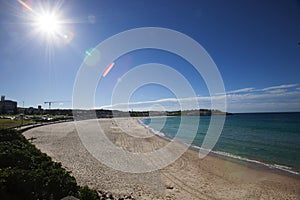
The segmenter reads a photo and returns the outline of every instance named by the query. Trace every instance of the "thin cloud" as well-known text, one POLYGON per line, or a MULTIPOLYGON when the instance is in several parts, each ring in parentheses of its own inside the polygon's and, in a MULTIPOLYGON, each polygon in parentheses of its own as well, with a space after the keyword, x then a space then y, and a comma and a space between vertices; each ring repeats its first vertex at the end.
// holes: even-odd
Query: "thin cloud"
POLYGON ((251 87, 247 87, 249 88, 245 88, 229 91, 225 92, 228 94, 238 93, 247 92, 253 91, 255 88, 251 87))
POLYGON ((227 95, 227 99, 228 101, 235 100, 251 100, 256 99, 260 100, 269 99, 280 100, 277 98, 286 99, 284 100, 289 100, 290 97, 299 97, 300 99, 300 92, 298 91, 285 92, 287 91, 283 92, 267 93, 257 93, 239 94, 227 95))
POLYGON ((285 89, 295 87, 299 85, 297 84, 283 84, 285 85, 274 86, 261 89, 261 91, 266 91, 278 89, 285 89))
MULTIPOLYGON (((260 89, 255 89, 254 87, 250 87, 234 90, 225 92, 227 93, 226 94, 244 93, 249 92, 257 92, 264 91, 264 92, 268 91, 268 92, 273 90, 277 90, 272 92, 275 93, 277 93, 285 91, 282 89, 292 88, 297 86, 300 84, 282 84, 284 85, 273 86, 260 89)), ((299 90, 298 87, 297 90, 299 90)))
POLYGON ((282 89, 272 89, 274 90, 269 90, 266 92, 273 93, 284 93, 288 90, 282 89))
POLYGON ((222 103, 225 97, 226 98, 227 104, 227 111, 231 112, 252 111, 280 111, 289 110, 300 111, 300 87, 291 90, 287 90, 287 88, 292 88, 297 86, 299 84, 288 84, 282 85, 269 87, 261 89, 256 89, 252 87, 239 89, 230 91, 225 95, 199 96, 184 98, 176 99, 178 98, 167 98, 148 101, 144 101, 123 103, 119 103, 111 105, 107 105, 101 108, 105 108, 127 110, 130 108, 137 110, 151 110, 156 109, 157 105, 161 106, 165 110, 176 110, 182 108, 182 107, 190 109, 203 108, 219 109, 225 111, 222 103), (199 102, 196 106, 195 102, 199 102))
POLYGON ((218 95, 214 96, 203 96, 199 97, 199 96, 183 98, 178 98, 180 99, 174 98, 170 98, 160 99, 149 101, 130 102, 126 103, 117 103, 115 104, 102 106, 101 108, 120 109, 124 110, 130 107, 139 106, 145 108, 150 106, 148 105, 162 105, 165 107, 173 107, 174 110, 178 109, 180 105, 181 106, 185 108, 191 109, 195 109, 198 107, 210 107, 212 101, 216 104, 220 102, 224 101, 225 95, 218 95))

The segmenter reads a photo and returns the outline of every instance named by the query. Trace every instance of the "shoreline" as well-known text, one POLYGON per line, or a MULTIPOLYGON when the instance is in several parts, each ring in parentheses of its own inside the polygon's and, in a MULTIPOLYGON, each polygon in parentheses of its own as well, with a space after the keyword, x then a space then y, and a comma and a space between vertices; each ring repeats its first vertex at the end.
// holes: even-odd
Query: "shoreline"
MULTIPOLYGON (((254 169, 248 166, 243 165, 210 155, 202 159, 199 159, 198 152, 193 150, 189 149, 179 158, 168 166, 156 171, 139 174, 118 171, 108 167, 96 159, 88 152, 82 144, 76 132, 76 127, 74 122, 68 122, 66 123, 49 125, 32 129, 23 133, 26 138, 34 137, 38 138, 32 142, 43 152, 46 153, 56 161, 61 162, 64 167, 71 172, 80 185, 87 185, 93 189, 111 192, 115 195, 131 194, 136 199, 225 199, 297 199, 300 195, 300 181, 299 177, 291 177, 283 174, 275 173, 269 169, 254 169)), ((166 145, 167 140, 152 133, 138 122, 138 118, 123 119, 109 119, 89 120, 80 122, 88 129, 94 123, 99 123, 107 136, 114 144, 130 151, 137 152, 149 152, 160 148, 166 145), (127 135, 126 131, 134 135, 149 136, 146 139, 136 138, 127 135), (124 129, 120 128, 124 125, 124 129)), ((87 134, 91 131, 87 129, 87 134)))
MULTIPOLYGON (((261 161, 253 159, 241 157, 227 152, 211 150, 207 155, 208 156, 213 156, 221 159, 226 160, 255 169, 271 170, 275 173, 281 174, 293 177, 300 178, 300 172, 295 170, 291 167, 285 165, 273 163, 268 163, 264 161, 261 161)), ((137 119, 139 124, 140 124, 151 131, 154 135, 166 140, 167 141, 169 142, 173 140, 172 139, 165 136, 165 134, 150 127, 142 122, 142 120, 151 118, 153 117, 147 117, 143 118, 139 118, 137 119)), ((204 149, 200 147, 192 144, 190 145, 185 144, 184 142, 178 141, 184 145, 186 145, 190 147, 188 148, 198 153, 200 153, 201 148, 204 151, 209 151, 204 149)), ((172 116, 159 116, 155 118, 161 118, 174 117, 172 116)))

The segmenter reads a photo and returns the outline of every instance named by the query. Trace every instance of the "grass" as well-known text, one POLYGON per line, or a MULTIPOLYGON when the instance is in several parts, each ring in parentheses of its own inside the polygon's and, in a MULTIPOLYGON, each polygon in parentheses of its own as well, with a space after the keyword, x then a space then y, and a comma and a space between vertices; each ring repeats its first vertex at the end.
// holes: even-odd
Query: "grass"
POLYGON ((2 129, 0 132, 0 199, 8 199, 12 200, 19 199, 49 199, 54 200, 63 198, 70 195, 83 200, 90 200, 99 199, 97 192, 92 190, 87 187, 81 187, 77 185, 75 178, 69 174, 71 173, 62 168, 61 163, 53 162, 50 157, 43 153, 30 143, 26 139, 21 133, 11 129, 2 129))
POLYGON ((25 115, 23 120, 21 120, 19 115, 0 115, 0 129, 8 129, 18 127, 22 125, 29 125, 42 122, 57 121, 61 120, 72 119, 72 117, 70 116, 59 115, 25 115), (51 118, 51 120, 49 120, 45 119, 45 116, 48 118, 51 118))
POLYGON ((0 129, 7 129, 17 127, 23 125, 27 125, 34 124, 37 123, 31 120, 20 120, 4 119, 0 119, 0 129))

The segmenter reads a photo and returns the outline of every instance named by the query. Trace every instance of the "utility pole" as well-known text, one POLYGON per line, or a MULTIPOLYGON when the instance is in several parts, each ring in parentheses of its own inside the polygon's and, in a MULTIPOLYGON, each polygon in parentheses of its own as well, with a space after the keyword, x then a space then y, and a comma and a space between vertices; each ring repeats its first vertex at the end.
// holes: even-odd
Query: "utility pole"
POLYGON ((23 114, 21 116, 21 126, 23 126, 23 122, 25 113, 24 100, 23 102, 23 114))

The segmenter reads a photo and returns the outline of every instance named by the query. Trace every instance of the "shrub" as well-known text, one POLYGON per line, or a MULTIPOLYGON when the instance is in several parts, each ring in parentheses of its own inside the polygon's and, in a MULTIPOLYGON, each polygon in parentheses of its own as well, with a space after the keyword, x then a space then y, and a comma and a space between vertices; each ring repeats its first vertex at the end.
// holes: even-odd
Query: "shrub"
POLYGON ((79 187, 76 182, 75 178, 71 176, 69 172, 62 168, 60 163, 53 162, 50 157, 43 153, 30 143, 26 139, 23 135, 16 131, 12 130, 0 130, 0 199, 59 199, 71 195, 83 200, 92 199, 99 199, 97 192, 92 190, 87 187, 79 187))
POLYGON ((98 193, 95 191, 90 189, 86 186, 82 187, 80 187, 79 192, 79 199, 84 200, 95 200, 99 199, 98 193))

